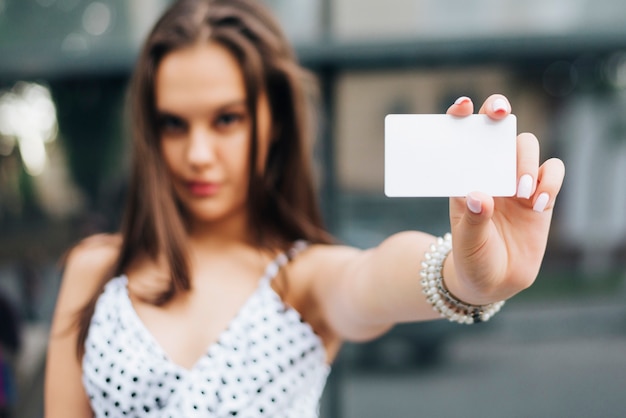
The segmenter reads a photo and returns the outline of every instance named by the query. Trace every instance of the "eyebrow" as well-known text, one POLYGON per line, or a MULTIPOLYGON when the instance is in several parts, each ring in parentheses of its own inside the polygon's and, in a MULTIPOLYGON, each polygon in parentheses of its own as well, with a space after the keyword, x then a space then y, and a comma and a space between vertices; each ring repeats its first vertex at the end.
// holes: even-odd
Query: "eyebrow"
MULTIPOLYGON (((227 109, 238 106, 243 106, 247 108, 245 98, 240 100, 235 100, 219 106, 211 111, 214 113, 218 113, 227 109)), ((165 109, 156 107, 157 116, 173 116, 183 118, 175 112, 165 109)))

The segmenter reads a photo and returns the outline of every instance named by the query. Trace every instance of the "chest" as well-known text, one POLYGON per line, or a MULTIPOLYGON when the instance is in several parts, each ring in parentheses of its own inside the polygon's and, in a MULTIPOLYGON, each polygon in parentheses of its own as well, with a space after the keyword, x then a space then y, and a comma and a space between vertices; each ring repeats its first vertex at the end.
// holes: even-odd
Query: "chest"
POLYGON ((83 364, 85 387, 99 398, 116 399, 112 404, 124 402, 125 408, 137 408, 140 403, 152 410, 174 407, 184 409, 194 405, 213 410, 234 411, 255 402, 270 403, 259 408, 269 408, 273 403, 290 402, 306 394, 325 380, 327 369, 323 345, 310 326, 302 320, 297 311, 287 307, 267 283, 262 283, 244 303, 227 326, 190 367, 184 367, 174 361, 134 312, 130 299, 124 297, 123 287, 114 298, 110 291, 98 304, 89 333, 83 364))
POLYGON ((248 284, 239 284, 215 286, 205 285, 195 286, 193 290, 187 293, 178 295, 164 306, 157 306, 130 296, 131 308, 136 316, 141 327, 145 329, 173 362, 187 369, 191 368, 205 352, 209 346, 219 341, 220 337, 242 313, 241 312, 251 299, 258 298, 258 283, 248 284))
MULTIPOLYGON (((307 319, 316 318, 312 311, 313 304, 306 301, 292 284, 278 278, 271 280, 267 274, 260 279, 242 279, 234 278, 228 281, 202 281, 195 284, 192 291, 178 295, 164 306, 157 306, 134 297, 130 283, 128 283, 130 307, 140 324, 151 336, 173 362, 187 368, 191 368, 210 346, 218 342, 220 338, 235 322, 248 321, 252 323, 258 321, 260 325, 269 327, 272 323, 284 321, 281 316, 285 310, 294 311, 300 319, 311 324, 307 319), (268 306, 282 312, 267 311, 268 306), (291 292, 285 292, 284 288, 290 288, 291 292), (283 289, 275 290, 277 286, 283 289)), ((278 324, 274 324, 277 329, 281 328, 278 324)))

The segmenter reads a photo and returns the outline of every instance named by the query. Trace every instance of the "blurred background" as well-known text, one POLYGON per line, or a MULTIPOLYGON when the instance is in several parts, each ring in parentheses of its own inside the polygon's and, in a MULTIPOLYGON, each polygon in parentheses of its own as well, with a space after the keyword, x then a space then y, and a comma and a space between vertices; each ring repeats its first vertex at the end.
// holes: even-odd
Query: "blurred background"
MULTIPOLYGON (((322 124, 315 150, 325 219, 334 234, 344 242, 363 248, 375 245, 391 233, 412 228, 440 235, 448 230, 446 199, 387 199, 383 193, 383 117, 389 113, 441 113, 459 96, 468 95, 479 105, 491 92, 509 96, 520 130, 536 133, 542 144, 542 159, 555 156, 564 160, 568 171, 556 209, 545 262, 535 286, 512 300, 492 322, 466 328, 443 321, 396 326, 387 336, 369 344, 344 346, 322 400, 323 417, 481 416, 488 417, 626 417, 626 203, 626 2, 619 0, 385 0, 268 0, 296 47, 301 62, 318 75, 322 89, 322 124)), ((86 234, 117 229, 124 196, 128 150, 124 102, 128 80, 141 40, 169 0, 0 0, 0 391, 0 418, 9 408, 15 417, 42 417, 42 386, 47 334, 60 279, 59 261, 66 249, 86 234)))

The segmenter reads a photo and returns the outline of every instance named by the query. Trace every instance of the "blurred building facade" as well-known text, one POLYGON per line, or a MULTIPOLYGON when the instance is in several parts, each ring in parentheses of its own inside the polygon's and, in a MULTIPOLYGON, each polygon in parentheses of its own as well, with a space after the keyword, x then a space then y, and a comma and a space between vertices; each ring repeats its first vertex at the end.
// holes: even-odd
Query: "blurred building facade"
MULTIPOLYGON (((387 113, 441 113, 460 95, 471 96, 477 105, 493 92, 509 96, 521 131, 535 132, 542 144, 543 160, 554 155, 566 161, 566 181, 556 209, 545 266, 546 274, 574 276, 584 281, 623 280, 626 269, 626 28, 626 3, 619 0, 488 1, 438 0, 267 0, 293 41, 301 61, 319 76, 322 93, 321 128, 317 145, 320 191, 329 228, 342 240, 360 247, 375 245, 391 233, 405 229, 419 229, 439 235, 447 230, 447 201, 440 199, 387 199, 383 193, 383 119, 387 113)), ((89 233, 116 229, 124 197, 128 141, 124 115, 124 99, 129 75, 142 38, 169 0, 0 0, 0 290, 10 295, 32 321, 48 321, 59 276, 56 263, 68 246, 89 233)))
MULTIPOLYGON (((625 131, 621 121, 626 84, 626 5, 616 0, 556 0, 545 2, 430 0, 391 0, 387 2, 344 0, 267 0, 293 41, 304 64, 318 73, 324 90, 325 130, 320 138, 320 176, 328 222, 339 236, 354 245, 370 246, 395 229, 418 228, 440 233, 446 222, 438 215, 445 201, 390 201, 382 197, 383 161, 383 116, 390 112, 440 113, 459 95, 472 96, 477 104, 494 91, 510 97, 522 131, 532 131, 542 140, 545 157, 556 155, 566 160, 568 172, 550 244, 578 260, 588 272, 613 264, 625 245, 625 131), (372 213, 358 211, 366 201, 371 203, 372 213)), ((119 201, 125 168, 124 91, 140 41, 169 0, 99 1, 63 0, 0 0, 0 82, 5 108, 0 147, 2 157, 0 222, 13 224, 30 211, 47 221, 71 218, 89 212, 86 230, 107 222, 119 201), (10 101, 29 90, 27 82, 40 84, 53 102, 54 125, 42 140, 21 140, 7 125, 17 118, 32 122, 33 115, 11 113, 10 101), (28 174, 33 152, 47 162, 45 175, 28 174)), ((3 247, 16 247, 3 240, 3 247)))

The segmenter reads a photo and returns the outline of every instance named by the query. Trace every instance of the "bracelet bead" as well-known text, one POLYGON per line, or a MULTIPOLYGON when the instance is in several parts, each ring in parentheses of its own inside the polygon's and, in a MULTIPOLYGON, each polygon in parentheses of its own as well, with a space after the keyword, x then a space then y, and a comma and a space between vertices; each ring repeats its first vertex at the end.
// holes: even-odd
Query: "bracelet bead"
POLYGON ((450 233, 446 233, 444 237, 438 237, 435 244, 431 244, 428 251, 424 254, 424 259, 421 264, 420 277, 420 282, 422 287, 422 291, 427 300, 438 313, 443 317, 453 322, 464 324, 471 324, 487 321, 501 309, 505 302, 501 301, 485 305, 473 305, 465 303, 454 296, 446 287, 442 277, 443 265, 445 260, 452 249, 452 238, 450 233))

